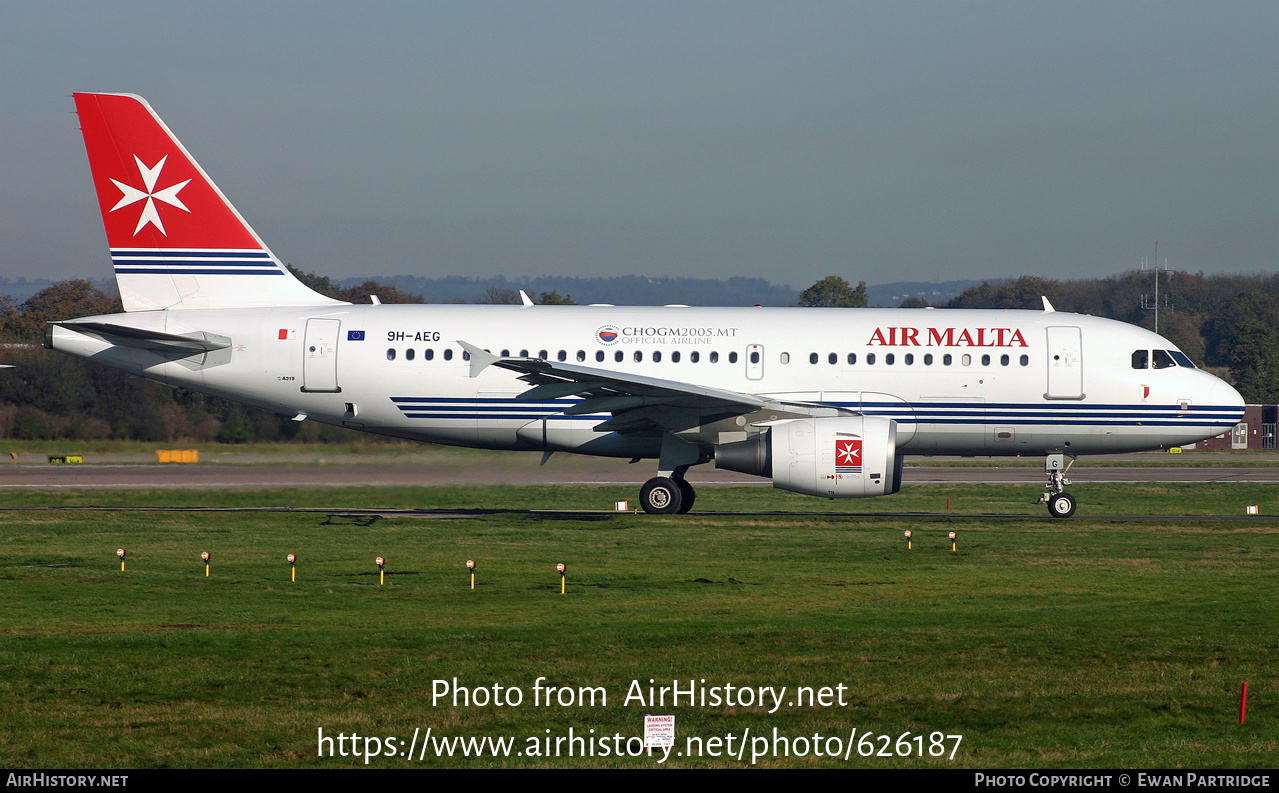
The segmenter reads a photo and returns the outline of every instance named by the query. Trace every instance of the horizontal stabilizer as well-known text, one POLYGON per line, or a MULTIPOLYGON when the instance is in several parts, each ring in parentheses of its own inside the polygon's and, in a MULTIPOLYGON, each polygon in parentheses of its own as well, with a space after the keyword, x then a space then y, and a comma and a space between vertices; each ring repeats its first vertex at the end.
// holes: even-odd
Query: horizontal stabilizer
POLYGON ((228 348, 232 342, 229 338, 205 332, 197 332, 181 335, 98 322, 65 321, 49 323, 117 345, 164 352, 184 351, 190 354, 196 354, 228 348))

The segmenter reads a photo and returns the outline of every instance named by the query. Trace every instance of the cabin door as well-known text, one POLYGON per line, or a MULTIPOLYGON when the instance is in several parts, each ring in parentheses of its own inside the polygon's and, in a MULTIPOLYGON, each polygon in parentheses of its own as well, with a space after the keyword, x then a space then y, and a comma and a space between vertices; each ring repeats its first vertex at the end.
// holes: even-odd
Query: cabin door
POLYGON ((1081 329, 1077 327, 1055 326, 1047 328, 1047 390, 1043 397, 1050 399, 1084 399, 1082 376, 1082 360, 1081 329))
POLYGON ((304 341, 303 380, 302 390, 306 392, 327 392, 334 393, 342 391, 337 382, 336 351, 341 321, 336 319, 313 319, 307 321, 304 341))

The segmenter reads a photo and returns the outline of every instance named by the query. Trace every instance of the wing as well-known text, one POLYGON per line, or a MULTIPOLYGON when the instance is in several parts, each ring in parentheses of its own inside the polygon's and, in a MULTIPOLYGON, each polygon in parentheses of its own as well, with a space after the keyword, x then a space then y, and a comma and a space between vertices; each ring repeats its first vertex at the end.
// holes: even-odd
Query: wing
POLYGON ((628 432, 652 429, 680 432, 727 418, 757 413, 766 410, 791 417, 798 415, 811 416, 838 415, 848 412, 820 404, 783 402, 756 395, 677 381, 601 369, 564 362, 553 362, 540 359, 500 357, 459 339, 457 343, 469 354, 472 378, 490 365, 520 373, 522 379, 533 387, 517 396, 520 401, 542 401, 577 395, 584 399, 562 411, 568 416, 610 412, 613 416, 595 427, 598 432, 628 432))

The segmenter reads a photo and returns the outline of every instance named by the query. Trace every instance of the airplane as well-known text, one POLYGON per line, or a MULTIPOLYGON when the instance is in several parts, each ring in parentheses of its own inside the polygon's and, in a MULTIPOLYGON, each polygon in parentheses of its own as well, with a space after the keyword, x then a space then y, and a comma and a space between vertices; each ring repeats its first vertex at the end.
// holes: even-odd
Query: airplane
POLYGON ((1056 311, 1045 297, 1042 310, 978 310, 572 306, 507 305, 353 305, 315 293, 292 275, 247 223, 144 99, 130 94, 76 93, 76 104, 124 312, 56 322, 47 325, 44 346, 148 378, 304 419, 415 441, 492 449, 570 453, 657 461, 657 473, 639 491, 646 513, 688 513, 697 496, 684 474, 701 463, 771 479, 775 488, 825 498, 875 497, 899 491, 905 455, 1043 456, 1047 483, 1040 500, 1054 517, 1070 517, 1077 507, 1065 474, 1078 456, 1142 451, 1191 444, 1228 431, 1243 417, 1243 399, 1230 385, 1199 368, 1170 341, 1141 328, 1108 319, 1056 311))

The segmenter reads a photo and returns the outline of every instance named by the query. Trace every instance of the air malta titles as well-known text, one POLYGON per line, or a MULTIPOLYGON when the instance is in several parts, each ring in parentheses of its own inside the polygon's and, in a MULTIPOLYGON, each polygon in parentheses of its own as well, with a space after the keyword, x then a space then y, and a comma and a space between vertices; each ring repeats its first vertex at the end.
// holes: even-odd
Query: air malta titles
POLYGON ((938 328, 889 327, 875 329, 868 342, 868 346, 963 347, 1028 347, 1020 329, 1006 328, 938 328))

